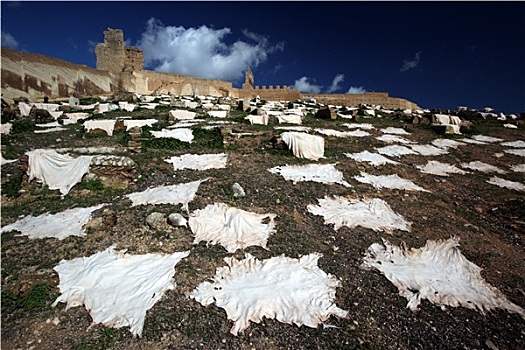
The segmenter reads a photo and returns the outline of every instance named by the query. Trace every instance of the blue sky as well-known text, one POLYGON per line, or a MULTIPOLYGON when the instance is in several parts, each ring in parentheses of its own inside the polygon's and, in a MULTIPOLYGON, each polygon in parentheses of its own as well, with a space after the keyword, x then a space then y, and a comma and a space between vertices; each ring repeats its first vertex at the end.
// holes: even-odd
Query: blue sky
POLYGON ((94 45, 103 41, 103 33, 108 27, 122 29, 128 45, 141 47, 144 51, 147 69, 227 80, 240 88, 246 66, 250 65, 255 76, 255 85, 293 85, 305 92, 357 93, 365 91, 389 92, 390 96, 406 98, 426 108, 455 108, 462 105, 478 109, 488 106, 505 113, 525 112, 525 2, 258 2, 128 2, 59 1, 55 2, 1 1, 2 46, 52 56, 72 62, 95 67, 94 45))

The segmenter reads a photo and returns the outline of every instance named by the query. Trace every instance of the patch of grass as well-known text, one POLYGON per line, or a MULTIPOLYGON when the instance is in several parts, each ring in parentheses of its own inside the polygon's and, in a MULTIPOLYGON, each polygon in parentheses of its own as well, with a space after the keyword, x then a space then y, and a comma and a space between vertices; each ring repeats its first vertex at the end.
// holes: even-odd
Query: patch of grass
POLYGON ((107 327, 103 327, 102 329, 98 331, 98 338, 94 339, 95 340, 84 341, 76 346, 74 349, 77 350, 104 350, 112 347, 117 341, 121 339, 121 334, 119 330, 112 328, 107 327))
POLYGON ((148 148, 164 149, 181 150, 190 149, 190 143, 181 141, 177 139, 171 138, 153 138, 146 140, 142 141, 142 150, 146 152, 148 148))
POLYGON ((15 198, 20 196, 19 192, 21 188, 22 184, 22 174, 17 174, 10 179, 2 185, 1 190, 2 195, 5 195, 10 198, 15 198))
POLYGON ((30 312, 35 312, 40 311, 46 308, 50 302, 54 301, 55 295, 51 294, 53 287, 44 283, 40 283, 33 286, 29 291, 26 296, 18 295, 14 292, 4 288, 1 293, 2 301, 2 312, 11 314, 18 310, 22 310, 30 312))
POLYGON ((104 190, 104 186, 100 180, 96 179, 95 180, 83 181, 76 185, 77 189, 81 190, 82 189, 86 189, 92 191, 104 190))
POLYGON ((43 284, 35 284, 29 292, 26 298, 22 299, 22 305, 25 310, 30 311, 42 310, 46 306, 47 302, 52 300, 51 297, 50 292, 52 288, 50 285, 41 283, 43 284))
POLYGON ((131 141, 131 137, 129 133, 128 133, 124 130, 118 130, 120 131, 115 131, 113 134, 114 137, 118 139, 118 144, 127 148, 129 141, 131 141))
POLYGON ((193 128, 194 141, 194 145, 200 147, 223 148, 223 137, 221 132, 219 128, 206 129, 202 128, 193 128))
POLYGON ((98 99, 91 97, 87 98, 80 98, 79 101, 80 105, 90 105, 99 102, 98 99))
POLYGON ((3 137, 4 139, 2 143, 5 147, 5 151, 3 155, 4 158, 10 160, 19 158, 24 152, 25 151, 16 146, 12 144, 5 141, 5 137, 3 137))
POLYGON ((16 134, 33 131, 36 129, 35 123, 33 121, 26 119, 23 120, 13 121, 12 124, 11 134, 16 134))

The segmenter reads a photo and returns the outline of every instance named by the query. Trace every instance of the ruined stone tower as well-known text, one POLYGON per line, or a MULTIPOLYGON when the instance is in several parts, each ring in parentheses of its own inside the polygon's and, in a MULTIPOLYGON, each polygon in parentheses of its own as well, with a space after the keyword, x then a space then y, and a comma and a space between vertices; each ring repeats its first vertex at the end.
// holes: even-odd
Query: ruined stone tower
POLYGON ((242 86, 242 89, 246 90, 250 90, 254 88, 254 76, 249 66, 247 69, 245 75, 245 81, 242 86))
POLYGON ((97 69, 115 73, 139 71, 143 70, 143 51, 134 47, 125 47, 123 31, 119 29, 114 29, 108 28, 108 30, 104 32, 104 43, 97 44, 95 51, 97 59, 96 67, 97 69))

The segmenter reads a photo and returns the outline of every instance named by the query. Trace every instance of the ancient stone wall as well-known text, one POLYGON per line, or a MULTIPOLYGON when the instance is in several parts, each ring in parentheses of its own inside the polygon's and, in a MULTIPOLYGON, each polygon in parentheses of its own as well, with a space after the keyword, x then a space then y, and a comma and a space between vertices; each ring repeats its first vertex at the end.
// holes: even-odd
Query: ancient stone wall
POLYGON ((302 94, 302 99, 314 99, 320 103, 334 105, 342 105, 350 107, 359 105, 360 104, 367 104, 380 105, 386 108, 393 109, 416 109, 420 108, 416 104, 405 99, 388 96, 388 93, 382 92, 370 92, 372 93, 354 94, 302 94))
POLYGON ((126 57, 123 70, 125 72, 142 71, 144 68, 144 58, 143 51, 137 48, 133 47, 126 47, 125 50, 126 57))
POLYGON ((179 75, 144 70, 142 71, 136 71, 131 74, 122 74, 121 77, 123 86, 127 91, 136 92, 140 94, 153 94, 157 93, 161 94, 184 95, 190 96, 197 95, 205 95, 221 97, 222 96, 239 97, 239 90, 232 87, 232 83, 220 80, 211 80, 179 75))
POLYGON ((115 93, 117 77, 110 73, 96 70, 84 65, 79 65, 42 55, 24 52, 18 52, 2 47, 1 54, 1 89, 3 98, 10 99, 21 97, 26 97, 32 100, 40 99, 46 96, 50 98, 66 98, 74 93, 77 97, 102 95, 115 93))
POLYGON ((301 98, 301 92, 292 88, 294 87, 282 86, 276 85, 278 86, 256 86, 252 89, 241 89, 239 96, 241 98, 254 98, 258 95, 262 100, 293 101, 301 98))
POLYGON ((122 30, 108 28, 108 30, 104 32, 104 42, 97 45, 95 49, 97 60, 96 66, 98 70, 102 70, 114 73, 139 71, 143 69, 143 62, 144 62, 142 50, 134 47, 124 47, 124 35, 122 30))

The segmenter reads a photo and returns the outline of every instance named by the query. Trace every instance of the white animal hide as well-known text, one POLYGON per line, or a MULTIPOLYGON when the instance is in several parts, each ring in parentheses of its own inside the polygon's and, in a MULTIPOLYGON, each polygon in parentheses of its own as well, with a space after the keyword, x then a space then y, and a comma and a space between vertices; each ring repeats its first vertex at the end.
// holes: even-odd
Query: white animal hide
POLYGON ((492 184, 500 187, 512 189, 519 191, 525 191, 525 185, 519 182, 516 182, 500 178, 496 176, 492 176, 489 180, 486 181, 490 184, 492 184))
POLYGON ((405 138, 395 135, 389 134, 385 134, 375 138, 380 141, 382 141, 388 143, 397 143, 408 144, 413 143, 413 142, 405 138))
POLYGON ((54 132, 67 130, 66 128, 58 127, 53 127, 49 128, 40 130, 36 130, 33 132, 37 134, 42 133, 49 133, 54 132))
POLYGON ((288 114, 284 115, 285 114, 276 116, 278 119, 279 123, 285 123, 294 124, 298 124, 298 125, 302 124, 302 116, 297 114, 288 114))
POLYGON ((16 159, 12 160, 8 160, 3 157, 3 155, 0 155, 1 159, 1 165, 2 165, 15 162, 18 160, 16 159))
POLYGON ((496 142, 500 142, 505 141, 502 139, 493 137, 482 135, 474 135, 472 138, 478 141, 492 143, 496 142))
POLYGON ((322 137, 299 132, 286 132, 281 134, 281 137, 284 142, 292 151, 294 155, 299 158, 304 158, 314 160, 318 160, 324 156, 324 140, 322 137))
POLYGON ((368 133, 360 130, 356 131, 351 131, 343 132, 331 129, 316 128, 314 131, 321 134, 329 136, 340 137, 361 137, 371 135, 368 133))
POLYGON ((525 172, 525 164, 516 164, 511 166, 511 170, 515 172, 525 172))
POLYGON ((204 241, 214 245, 221 244, 229 253, 233 253, 238 249, 244 249, 247 247, 257 245, 266 248, 268 237, 275 232, 274 214, 258 214, 231 207, 222 203, 217 203, 209 205, 203 209, 194 211, 190 216, 188 221, 191 229, 195 236, 194 244, 204 241), (263 223, 266 219, 270 220, 268 224, 263 223))
POLYGON ((393 189, 399 189, 413 191, 431 192, 421 187, 416 185, 412 181, 401 178, 396 174, 392 175, 384 175, 376 176, 361 172, 361 176, 353 176, 357 181, 370 184, 376 188, 380 189, 384 188, 393 189))
POLYGON ((418 153, 404 146, 395 145, 391 145, 376 149, 378 153, 389 156, 395 157, 399 157, 404 155, 413 154, 417 155, 418 153))
POLYGON ((222 111, 207 111, 207 114, 212 117, 217 118, 226 118, 228 113, 228 111, 224 110, 220 110, 222 111))
POLYGON ((435 175, 444 176, 449 176, 450 173, 463 174, 467 174, 468 172, 462 170, 452 165, 446 163, 442 163, 438 161, 432 161, 434 160, 426 162, 428 163, 424 166, 415 166, 422 171, 421 172, 435 175))
POLYGON ((384 129, 380 129, 381 132, 388 134, 407 135, 409 135, 409 133, 403 129, 402 128, 388 127, 384 129))
POLYGON ((410 148, 415 151, 424 156, 430 156, 447 154, 449 152, 448 151, 442 148, 437 147, 430 145, 409 145, 410 148))
POLYGON ((189 212, 188 206, 189 202, 193 200, 201 183, 208 179, 168 186, 162 186, 145 190, 145 191, 133 193, 126 195, 132 202, 132 206, 151 204, 182 204, 183 208, 186 212, 189 212))
POLYGON ((114 129, 116 121, 117 120, 89 120, 84 122, 84 128, 86 132, 89 132, 90 130, 99 129, 106 131, 106 133, 110 136, 112 136, 114 129))
POLYGON ((453 140, 447 139, 436 139, 431 142, 434 146, 445 149, 452 148, 456 149, 458 146, 465 145, 465 143, 453 140))
POLYGON ((119 101, 118 104, 120 109, 129 112, 133 112, 137 105, 130 103, 126 101, 119 101))
POLYGON ((62 155, 53 150, 37 149, 39 150, 30 151, 26 153, 29 159, 28 163, 29 165, 27 172, 29 176, 28 182, 35 179, 42 181, 52 190, 59 189, 62 194, 66 195, 74 185, 82 180, 83 175, 88 172, 92 156, 82 156, 75 158, 68 155, 62 155))
POLYGON ((360 129, 371 130, 376 128, 372 125, 373 124, 368 123, 345 123, 341 125, 351 129, 355 128, 359 128, 360 129))
POLYGON ((81 112, 78 112, 74 113, 65 113, 64 116, 68 119, 63 119, 63 124, 65 125, 74 124, 78 122, 78 120, 86 119, 90 115, 89 113, 81 112))
POLYGON ((392 164, 400 164, 397 162, 389 159, 379 154, 370 152, 365 150, 359 153, 350 154, 345 152, 345 156, 357 161, 364 161, 370 163, 370 164, 375 166, 387 164, 387 163, 392 164))
POLYGON ((19 236, 27 236, 31 239, 36 238, 56 238, 60 240, 70 236, 75 236, 84 237, 86 233, 83 227, 90 219, 93 212, 103 207, 104 203, 99 205, 86 208, 75 208, 66 210, 56 214, 45 214, 35 217, 30 215, 12 224, 3 227, 1 232, 7 232, 15 230, 22 232, 19 236))
POLYGON ((253 124, 262 125, 268 125, 269 120, 269 116, 266 114, 262 114, 264 115, 250 115, 245 118, 247 121, 248 119, 253 126, 253 124))
POLYGON ((325 224, 334 224, 334 229, 337 230, 343 226, 351 228, 360 226, 371 229, 375 231, 383 231, 387 233, 391 233, 397 229, 409 232, 411 223, 405 220, 402 216, 395 213, 386 202, 378 198, 369 199, 365 197, 362 201, 356 200, 349 200, 343 197, 336 196, 333 198, 318 199, 319 206, 311 205, 307 207, 308 211, 313 214, 323 216, 325 220, 325 224))
POLYGON ((340 184, 346 187, 351 187, 351 185, 345 181, 344 181, 342 172, 341 172, 335 168, 335 164, 310 164, 302 166, 278 166, 267 170, 270 171, 269 172, 283 176, 286 180, 290 180, 295 184, 301 181, 309 181, 332 184, 340 184))
POLYGON ((33 106, 24 102, 19 102, 18 105, 18 107, 20 111, 21 116, 28 116, 31 110, 32 107, 33 106))
POLYGON ((363 267, 377 269, 398 288, 399 294, 408 300, 407 307, 416 312, 421 301, 425 299, 444 308, 448 306, 456 307, 461 306, 483 312, 498 308, 519 314, 525 318, 525 310, 507 300, 505 296, 497 289, 488 284, 481 276, 481 269, 466 258, 459 249, 458 239, 452 238, 444 241, 428 241, 424 247, 416 249, 395 246, 384 240, 384 246, 380 244, 372 244, 365 255, 363 261, 363 267))
POLYGON ((507 172, 503 170, 502 170, 495 166, 479 161, 471 161, 473 162, 465 163, 461 163, 460 166, 468 169, 475 170, 483 172, 495 172, 501 174, 503 174, 507 172))
POLYGON ((462 139, 461 138, 461 142, 469 144, 481 145, 485 145, 488 143, 477 140, 466 138, 462 139))
POLYGON ((312 131, 312 128, 303 126, 275 126, 274 129, 279 130, 295 131, 300 132, 308 132, 312 131))
POLYGON ((201 155, 193 154, 186 154, 179 156, 174 156, 169 159, 166 159, 165 162, 173 164, 174 170, 190 169, 197 170, 205 170, 210 169, 225 168, 228 160, 227 154, 222 153, 220 154, 205 154, 201 155))
POLYGON ((158 119, 144 119, 140 120, 125 120, 123 121, 125 128, 126 126, 126 131, 128 131, 133 128, 136 127, 150 126, 150 127, 154 124, 158 123, 158 119))
POLYGON ((243 261, 232 258, 225 258, 226 266, 217 269, 216 273, 211 282, 206 281, 200 284, 189 296, 205 306, 215 304, 226 311, 227 317, 234 322, 230 332, 235 336, 249 327, 251 322, 259 323, 263 318, 274 319, 287 324, 305 325, 309 327, 315 328, 333 315, 344 319, 348 316, 348 312, 339 308, 335 304, 336 289, 340 284, 339 280, 334 276, 323 271, 317 265, 318 260, 321 256, 318 252, 295 259, 282 256, 259 261, 248 253, 243 261))
POLYGON ((0 134, 9 134, 12 128, 12 124, 10 123, 4 123, 6 124, 1 124, 0 129, 0 134))
POLYGON ((194 138, 192 130, 188 128, 179 128, 175 129, 164 129, 160 131, 151 131, 151 133, 154 137, 159 138, 174 138, 184 142, 187 142, 191 143, 194 138))
POLYGON ((521 140, 516 140, 518 141, 506 142, 500 144, 503 146, 510 147, 521 148, 525 148, 525 141, 521 140))
POLYGON ((72 307, 84 305, 89 312, 93 320, 93 324, 101 323, 107 327, 118 328, 129 326, 131 334, 141 336, 147 311, 155 305, 162 297, 165 291, 175 289, 176 285, 172 280, 175 273, 175 265, 182 259, 189 255, 189 251, 183 252, 178 252, 168 255, 155 254, 133 255, 115 251, 115 245, 103 251, 88 257, 83 257, 70 260, 63 260, 53 269, 58 273, 60 281, 58 286, 61 294, 52 305, 56 306, 59 302, 67 303, 66 310, 72 307))
POLYGON ((452 124, 449 116, 447 115, 439 114, 435 114, 434 116, 438 124, 444 125, 451 124, 452 124))
POLYGON ((521 148, 523 149, 505 149, 504 152, 510 154, 517 155, 523 157, 525 157, 525 149, 521 148))
POLYGON ((197 113, 185 110, 170 110, 169 113, 169 117, 173 118, 177 120, 190 120, 195 118, 196 114, 197 113))
POLYGON ((347 133, 350 137, 365 137, 370 136, 370 133, 367 132, 362 130, 355 130, 347 133))

